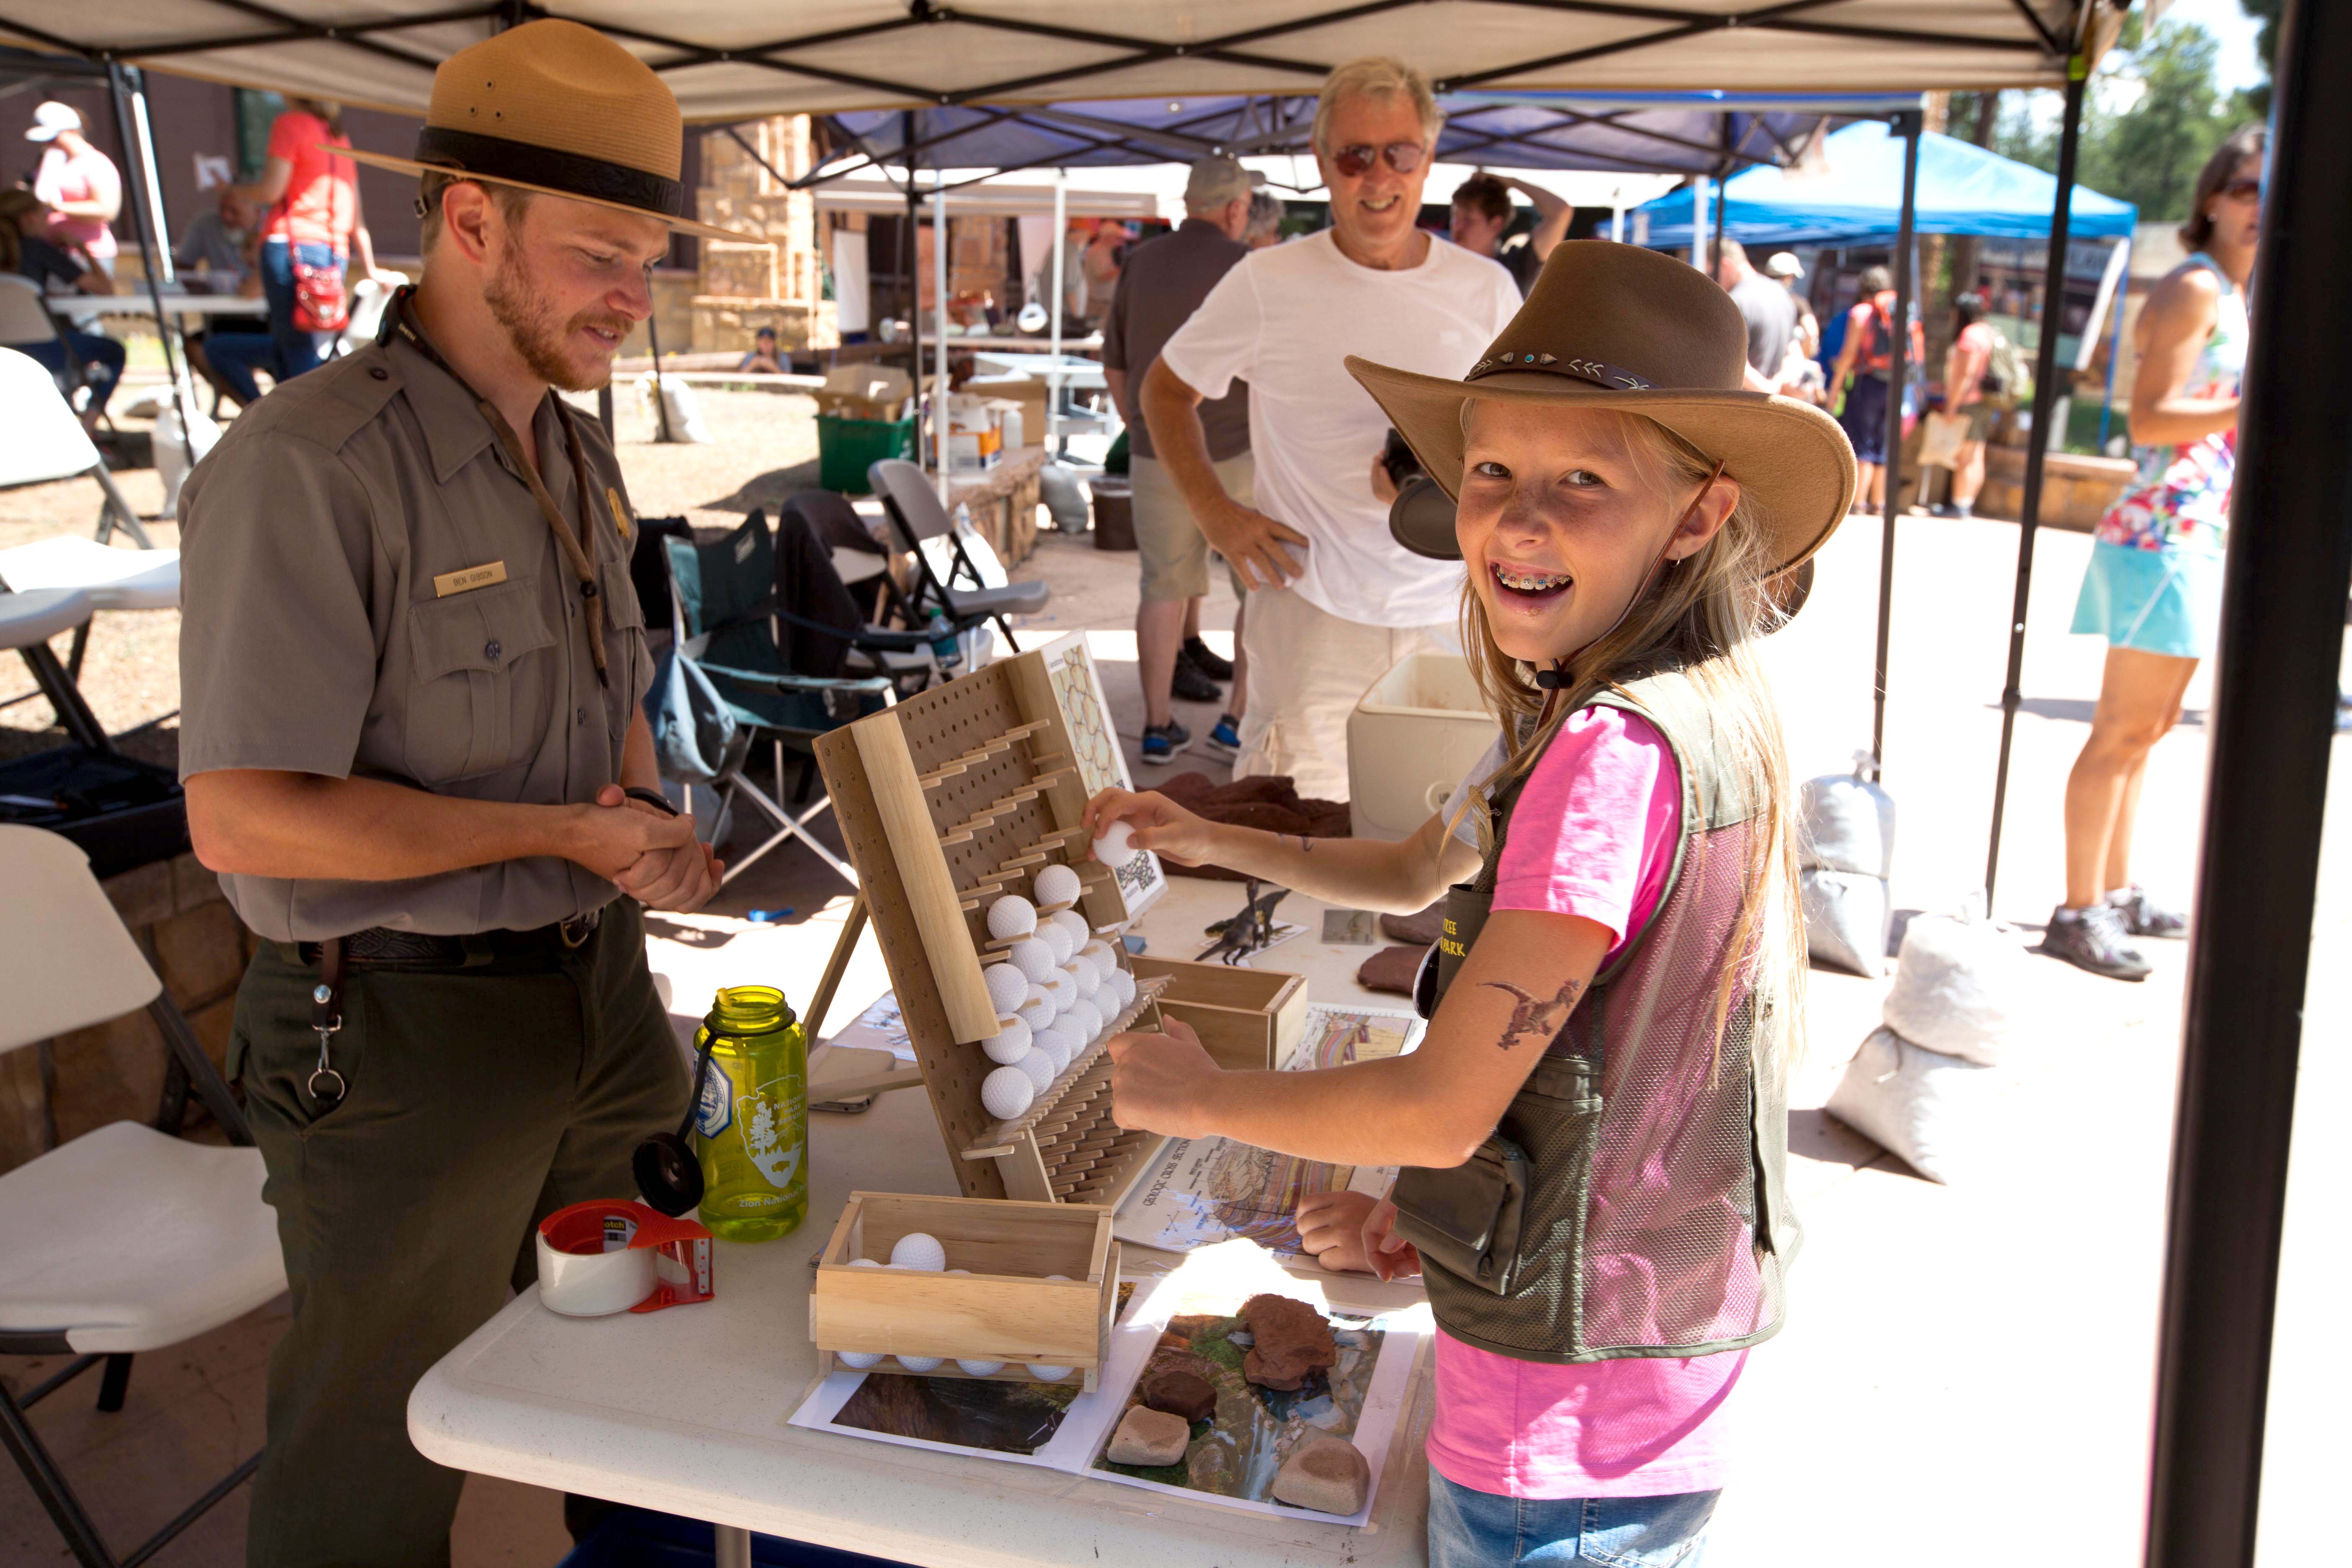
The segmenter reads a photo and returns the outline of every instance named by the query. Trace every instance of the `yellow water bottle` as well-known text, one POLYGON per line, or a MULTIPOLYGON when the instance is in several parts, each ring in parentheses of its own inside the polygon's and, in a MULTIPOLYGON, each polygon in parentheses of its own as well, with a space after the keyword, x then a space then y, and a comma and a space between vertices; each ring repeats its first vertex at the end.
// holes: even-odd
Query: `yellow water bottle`
POLYGON ((739 1242, 764 1241, 789 1234, 803 1221, 807 1206, 806 1035, 780 989, 756 985, 720 988, 696 1041, 698 1051, 708 1043, 710 1055, 696 1114, 697 1152, 706 1184, 698 1217, 719 1238, 739 1242))

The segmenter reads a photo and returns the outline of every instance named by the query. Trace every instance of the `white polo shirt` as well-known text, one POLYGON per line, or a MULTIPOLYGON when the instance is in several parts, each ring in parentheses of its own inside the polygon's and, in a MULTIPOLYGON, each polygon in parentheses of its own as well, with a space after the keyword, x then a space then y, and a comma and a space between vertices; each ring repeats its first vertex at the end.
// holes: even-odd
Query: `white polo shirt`
POLYGON ((1256 509, 1307 535, 1303 574, 1289 589, 1334 616, 1366 625, 1411 627, 1454 622, 1457 614, 1462 568, 1412 555, 1391 541, 1385 505, 1370 490, 1370 468, 1384 440, 1389 420, 1341 363, 1349 353, 1406 370, 1453 378, 1465 374, 1521 306, 1519 289, 1502 265, 1433 237, 1421 266, 1381 271, 1349 261, 1328 231, 1255 252, 1226 273, 1198 310, 1163 346, 1160 357, 1176 375, 1208 400, 1224 396, 1234 380, 1248 383, 1256 509))

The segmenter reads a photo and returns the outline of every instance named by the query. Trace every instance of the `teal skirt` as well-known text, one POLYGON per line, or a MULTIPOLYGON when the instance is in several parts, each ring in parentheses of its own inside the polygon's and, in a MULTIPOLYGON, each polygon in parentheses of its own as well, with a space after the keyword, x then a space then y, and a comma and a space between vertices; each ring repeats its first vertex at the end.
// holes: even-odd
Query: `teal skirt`
POLYGON ((2221 554, 2202 550, 2144 549, 2095 541, 2070 627, 2074 634, 2104 636, 2112 646, 2177 658, 2204 658, 2212 655, 2219 621, 2224 560, 2221 554))

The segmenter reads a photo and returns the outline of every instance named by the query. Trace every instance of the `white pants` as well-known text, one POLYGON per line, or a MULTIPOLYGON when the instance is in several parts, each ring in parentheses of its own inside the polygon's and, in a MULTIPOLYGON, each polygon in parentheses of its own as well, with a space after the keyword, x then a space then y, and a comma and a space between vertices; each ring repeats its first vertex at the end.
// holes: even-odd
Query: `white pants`
POLYGON ((1234 777, 1287 773, 1303 797, 1344 801, 1349 797, 1347 720, 1366 689, 1402 658, 1417 652, 1460 652, 1457 626, 1452 623, 1404 627, 1368 626, 1339 619, 1286 589, 1251 593, 1243 639, 1249 668, 1248 710, 1242 722, 1240 753, 1233 767, 1234 777))

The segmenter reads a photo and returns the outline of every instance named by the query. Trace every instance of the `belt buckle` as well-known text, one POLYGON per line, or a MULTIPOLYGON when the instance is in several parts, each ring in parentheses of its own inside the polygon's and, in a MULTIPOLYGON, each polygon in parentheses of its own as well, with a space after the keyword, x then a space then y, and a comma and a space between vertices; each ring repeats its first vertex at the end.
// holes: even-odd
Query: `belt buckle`
POLYGON ((558 923, 558 935, 566 949, 576 950, 585 945, 597 929, 601 911, 591 911, 586 914, 571 918, 558 923))

